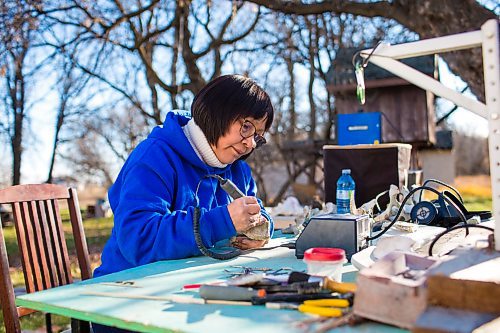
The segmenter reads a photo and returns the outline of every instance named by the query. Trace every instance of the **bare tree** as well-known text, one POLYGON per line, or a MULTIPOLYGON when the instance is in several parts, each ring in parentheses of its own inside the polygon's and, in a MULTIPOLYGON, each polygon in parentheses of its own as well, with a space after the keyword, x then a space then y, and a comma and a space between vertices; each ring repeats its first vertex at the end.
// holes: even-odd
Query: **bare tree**
MULTIPOLYGON (((420 0, 410 1, 404 0, 367 2, 351 1, 338 1, 334 0, 310 3, 300 3, 283 0, 249 0, 252 2, 271 9, 288 14, 303 15, 320 14, 329 12, 335 14, 348 13, 368 17, 383 17, 393 19, 418 34, 422 39, 475 30, 479 29, 482 24, 489 19, 498 19, 498 15, 493 11, 488 9, 475 0, 464 0, 460 1, 450 0, 435 1, 431 0, 420 0)), ((482 60, 481 53, 477 49, 469 51, 451 52, 443 55, 451 70, 462 78, 470 86, 472 91, 479 99, 484 100, 484 87, 482 73, 476 69, 482 67, 482 60)))
POLYGON ((57 108, 57 113, 55 125, 55 131, 47 179, 46 183, 52 183, 53 179, 53 174, 59 144, 71 141, 69 138, 65 139, 61 137, 63 126, 72 120, 77 122, 86 115, 90 114, 87 110, 86 102, 92 98, 88 96, 79 102, 79 98, 88 81, 88 77, 84 77, 78 74, 75 68, 75 63, 70 60, 64 53, 63 57, 59 57, 60 66, 56 66, 60 68, 59 78, 55 84, 58 89, 59 97, 59 102, 57 108))
POLYGON ((28 96, 31 80, 37 68, 28 64, 28 54, 34 47, 37 37, 38 19, 30 14, 30 9, 39 5, 39 1, 9 1, 0 3, 0 56, 1 60, 0 65, 4 83, 0 93, 2 98, 5 122, 3 128, 9 139, 12 153, 12 185, 20 184, 24 134, 29 109, 28 102, 28 96))

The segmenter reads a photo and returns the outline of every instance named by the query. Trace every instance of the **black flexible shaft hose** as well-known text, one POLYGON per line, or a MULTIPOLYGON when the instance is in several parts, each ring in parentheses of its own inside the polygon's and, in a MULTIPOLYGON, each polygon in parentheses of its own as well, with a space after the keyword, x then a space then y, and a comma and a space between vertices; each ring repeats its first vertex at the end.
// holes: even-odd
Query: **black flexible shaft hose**
POLYGON ((229 252, 225 253, 217 253, 207 248, 203 243, 200 232, 200 208, 195 206, 193 214, 193 226, 195 241, 201 253, 206 256, 216 259, 221 260, 226 260, 231 259, 242 254, 241 250, 235 248, 235 249, 229 252))

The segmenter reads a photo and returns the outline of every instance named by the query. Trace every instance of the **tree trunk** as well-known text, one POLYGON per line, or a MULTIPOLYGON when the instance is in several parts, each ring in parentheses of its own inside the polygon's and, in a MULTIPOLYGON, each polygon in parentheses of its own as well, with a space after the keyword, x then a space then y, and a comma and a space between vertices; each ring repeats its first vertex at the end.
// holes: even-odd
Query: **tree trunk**
MULTIPOLYGON (((21 167, 23 147, 22 148, 23 130, 23 125, 25 117, 25 103, 24 99, 25 95, 25 85, 23 71, 23 65, 26 52, 23 49, 17 57, 15 54, 11 54, 14 60, 15 71, 13 76, 8 83, 10 87, 10 95, 12 111, 14 115, 14 122, 13 126, 14 130, 11 137, 11 146, 13 155, 12 176, 12 185, 16 185, 20 184, 21 176, 21 167)), ((8 76, 7 79, 9 81, 8 76)))
POLYGON ((49 169, 47 178, 46 183, 52 183, 53 181, 53 170, 54 168, 57 149, 57 147, 59 143, 59 137, 62 126, 64 122, 65 113, 66 107, 66 101, 63 100, 60 106, 59 111, 57 117, 55 132, 55 135, 53 144, 51 157, 49 169))
POLYGON ((284 57, 286 63, 290 81, 289 82, 289 94, 290 98, 289 109, 290 125, 287 131, 287 136, 289 141, 293 141, 295 138, 295 132, 297 124, 296 124, 295 93, 295 85, 294 68, 294 64, 291 58, 291 54, 284 57))
MULTIPOLYGON (((307 24, 309 31, 309 35, 308 56, 310 65, 309 78, 308 93, 308 97, 310 108, 310 124, 309 139, 314 142, 316 135, 317 126, 316 115, 317 111, 314 99, 314 90, 313 92, 315 77, 316 70, 315 63, 315 58, 317 50, 316 43, 316 36, 317 27, 315 23, 307 20, 307 24)), ((316 168, 316 163, 315 165, 316 158, 315 154, 311 154, 309 163, 311 167, 310 171, 308 174, 308 184, 315 184, 316 168)))

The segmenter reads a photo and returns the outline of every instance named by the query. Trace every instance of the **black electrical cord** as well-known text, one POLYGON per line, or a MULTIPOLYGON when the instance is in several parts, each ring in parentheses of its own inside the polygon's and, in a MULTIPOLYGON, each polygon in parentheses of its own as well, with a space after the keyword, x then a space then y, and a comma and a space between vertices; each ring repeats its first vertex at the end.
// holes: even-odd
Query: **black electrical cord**
POLYGON ((203 243, 200 231, 200 209, 198 201, 198 195, 197 195, 201 182, 206 178, 214 178, 218 180, 224 190, 234 199, 243 195, 241 191, 229 180, 214 174, 205 175, 199 182, 195 194, 197 205, 194 209, 193 216, 193 229, 196 245, 197 243, 198 248, 203 255, 220 260, 228 260, 245 253, 257 250, 269 250, 281 247, 290 247, 290 244, 282 244, 274 247, 258 248, 245 251, 235 248, 227 252, 215 252, 206 247, 203 243))
MULTIPOLYGON (((463 199, 458 190, 453 187, 450 185, 436 179, 426 179, 422 185, 422 186, 426 186, 426 184, 431 183, 436 183, 446 187, 454 192, 463 204, 463 199)), ((421 191, 419 198, 419 201, 421 201, 422 193, 421 191)))
MULTIPOLYGON (((398 211, 392 222, 383 230, 376 235, 371 237, 366 237, 366 241, 369 241, 377 239, 389 230, 399 218, 403 210, 405 204, 412 195, 416 192, 420 190, 427 190, 432 192, 444 198, 445 201, 450 205, 456 208, 459 213, 460 217, 465 224, 466 222, 466 218, 462 212, 450 199, 443 195, 435 189, 427 186, 422 186, 411 190, 405 197, 401 203, 398 211)), ((448 209, 447 206, 443 208, 448 209)))
POLYGON ((443 236, 452 231, 463 228, 466 228, 468 235, 468 228, 479 228, 488 230, 494 232, 494 229, 489 227, 480 225, 472 224, 467 224, 467 223, 463 225, 457 225, 451 228, 444 231, 436 236, 430 244, 429 248, 428 253, 429 256, 433 256, 432 250, 437 241, 443 236))
POLYGON ((209 174, 211 175, 205 175, 198 183, 195 194, 197 205, 194 209, 193 214, 193 229, 195 241, 198 248, 203 255, 216 259, 221 260, 228 260, 233 258, 242 254, 242 252, 240 249, 234 248, 228 252, 221 253, 213 251, 207 248, 203 243, 200 231, 200 210, 198 196, 198 191, 202 181, 206 178, 216 178, 221 183, 224 179, 217 175, 209 174))
POLYGON ((239 249, 233 248, 235 249, 225 253, 221 253, 215 252, 207 248, 203 243, 200 232, 200 207, 198 206, 194 208, 193 217, 193 226, 195 241, 201 253, 209 257, 220 260, 228 260, 233 258, 242 254, 242 251, 239 249))

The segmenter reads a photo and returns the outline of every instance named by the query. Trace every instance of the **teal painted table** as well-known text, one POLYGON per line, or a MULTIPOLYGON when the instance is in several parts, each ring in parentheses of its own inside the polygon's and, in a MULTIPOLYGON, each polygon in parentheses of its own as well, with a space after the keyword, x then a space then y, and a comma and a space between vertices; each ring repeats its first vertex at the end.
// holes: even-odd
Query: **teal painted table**
MULTIPOLYGON (((84 295, 90 292, 124 293, 128 295, 164 297, 171 295, 198 296, 196 291, 183 291, 182 287, 188 284, 205 283, 227 278, 229 274, 223 270, 235 272, 240 270, 231 266, 243 266, 255 268, 271 268, 290 267, 295 270, 305 270, 306 266, 302 261, 295 258, 294 251, 286 248, 277 248, 267 251, 257 251, 226 261, 221 261, 206 257, 199 257, 180 260, 163 261, 92 279, 48 290, 16 297, 16 305, 63 316, 144 332, 169 332, 174 331, 187 332, 218 333, 224 332, 255 333, 304 332, 306 329, 295 326, 297 322, 308 318, 308 316, 293 310, 275 310, 267 309, 263 306, 252 306, 183 304, 157 300, 131 299, 84 295), (118 281, 134 281, 134 286, 118 286, 109 284, 118 281)), ((407 332, 394 327, 375 323, 366 323, 359 326, 338 328, 334 332, 382 332, 386 333, 407 332)), ((344 269, 343 281, 352 281, 356 275, 351 265, 346 265, 344 269)))

